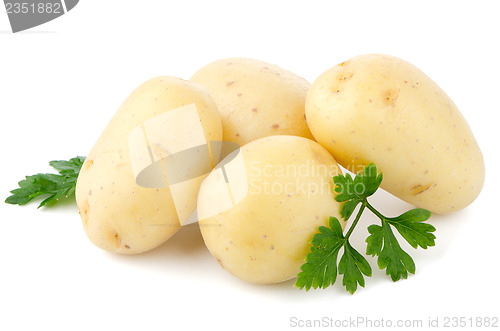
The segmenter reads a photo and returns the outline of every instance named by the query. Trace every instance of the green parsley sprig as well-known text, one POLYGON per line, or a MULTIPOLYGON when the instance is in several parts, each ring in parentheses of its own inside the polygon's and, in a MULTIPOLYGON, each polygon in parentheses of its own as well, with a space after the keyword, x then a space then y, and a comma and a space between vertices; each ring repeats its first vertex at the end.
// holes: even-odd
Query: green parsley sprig
POLYGON ((377 263, 380 269, 386 269, 386 273, 394 281, 407 277, 408 273, 415 274, 415 264, 413 260, 400 246, 392 230, 394 227, 408 243, 414 248, 420 247, 424 249, 435 245, 434 226, 424 222, 432 215, 430 211, 419 208, 413 209, 397 217, 390 218, 383 215, 374 208, 368 201, 368 197, 374 194, 381 184, 383 176, 372 162, 364 169, 362 174, 358 174, 353 178, 348 174, 333 177, 337 193, 335 200, 343 203, 340 212, 341 217, 347 221, 351 216, 358 204, 360 207, 352 224, 344 236, 339 219, 330 216, 329 227, 321 226, 312 238, 310 250, 298 276, 295 286, 301 289, 320 288, 325 288, 335 283, 338 274, 343 275, 342 283, 348 292, 352 294, 357 290, 358 285, 365 287, 364 276, 371 277, 372 269, 366 258, 353 248, 349 241, 350 236, 358 223, 363 212, 367 209, 374 213, 381 221, 381 225, 371 225, 367 228, 370 234, 366 240, 367 245, 366 255, 377 256, 377 263), (341 248, 343 252, 339 262, 338 257, 341 248))
POLYGON ((77 178, 86 157, 78 156, 67 161, 63 160, 58 160, 49 162, 50 165, 58 171, 58 174, 46 173, 41 173, 27 177, 18 183, 19 187, 11 191, 12 195, 5 200, 6 203, 22 205, 26 204, 35 198, 40 196, 49 195, 40 204, 38 208, 48 205, 52 205, 62 198, 70 197, 75 192, 77 178))

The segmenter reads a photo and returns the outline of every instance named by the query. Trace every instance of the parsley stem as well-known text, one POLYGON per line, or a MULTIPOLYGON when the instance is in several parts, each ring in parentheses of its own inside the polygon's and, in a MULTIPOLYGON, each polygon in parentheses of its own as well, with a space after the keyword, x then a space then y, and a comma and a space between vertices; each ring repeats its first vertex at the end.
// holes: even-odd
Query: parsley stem
POLYGON ((359 220, 364 210, 368 203, 365 198, 365 200, 362 201, 360 208, 353 222, 345 236, 345 240, 347 241, 353 231, 359 220))
POLYGON ((367 200, 365 200, 366 204, 366 207, 372 212, 379 218, 382 220, 386 220, 388 218, 386 217, 376 210, 373 206, 369 204, 367 200))

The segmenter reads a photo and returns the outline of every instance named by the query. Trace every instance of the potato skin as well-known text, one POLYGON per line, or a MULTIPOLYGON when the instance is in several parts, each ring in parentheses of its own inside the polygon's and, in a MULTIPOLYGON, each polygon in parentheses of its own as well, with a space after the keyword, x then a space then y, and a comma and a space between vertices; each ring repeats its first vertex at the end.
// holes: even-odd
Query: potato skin
POLYGON ((384 177, 382 187, 396 196, 414 205, 442 214, 460 210, 473 202, 482 189, 485 173, 483 156, 470 128, 457 107, 441 88, 420 70, 407 62, 392 56, 377 54, 369 54, 352 58, 326 71, 313 83, 306 100, 306 115, 309 126, 316 140, 328 150, 342 166, 356 173, 371 161, 377 164, 384 177))
POLYGON ((218 108, 222 121, 224 140, 235 142, 242 146, 252 141, 266 136, 277 135, 294 135, 314 139, 307 125, 304 113, 305 97, 310 84, 302 78, 278 66, 261 61, 247 58, 227 58, 210 63, 196 72, 190 80, 205 86, 210 92, 218 108))
MULTIPOLYGON (((156 77, 142 84, 125 100, 91 150, 81 170, 76 187, 76 198, 84 229, 88 237, 96 246, 109 251, 122 254, 133 254, 151 250, 169 239, 180 227, 176 209, 169 188, 152 189, 138 186, 132 171, 128 142, 128 134, 143 121, 172 109, 195 102, 206 137, 212 140, 222 140, 222 132, 220 119, 213 101, 206 90, 198 84, 172 77, 156 77)), ((196 192, 192 198, 196 199, 196 192)))
MULTIPOLYGON (((243 200, 219 214, 205 219, 198 208, 200 229, 207 247, 222 267, 240 279, 254 283, 277 283, 294 277, 298 274, 308 252, 311 240, 318 227, 327 225, 330 215, 340 219, 339 212, 340 204, 334 200, 333 181, 332 177, 342 172, 331 155, 317 143, 305 138, 285 135, 261 138, 242 147, 241 151, 244 161, 248 182, 248 193, 243 200)), ((213 171, 201 185, 198 200, 198 205, 210 197, 215 188, 209 184, 209 177, 216 175, 213 171)))

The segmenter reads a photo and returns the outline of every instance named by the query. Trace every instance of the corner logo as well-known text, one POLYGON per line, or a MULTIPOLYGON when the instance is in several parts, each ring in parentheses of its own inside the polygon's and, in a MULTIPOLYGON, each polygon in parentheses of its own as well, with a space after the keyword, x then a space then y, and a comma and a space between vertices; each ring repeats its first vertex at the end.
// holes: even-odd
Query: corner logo
POLYGON ((65 14, 76 6, 79 0, 4 0, 5 7, 13 33, 29 29, 36 26, 46 23, 65 14))

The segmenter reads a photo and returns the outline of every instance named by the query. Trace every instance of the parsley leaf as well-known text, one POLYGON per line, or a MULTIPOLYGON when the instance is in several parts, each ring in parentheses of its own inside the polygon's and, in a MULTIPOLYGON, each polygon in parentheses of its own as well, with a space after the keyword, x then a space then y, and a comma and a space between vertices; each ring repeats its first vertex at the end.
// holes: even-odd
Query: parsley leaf
POLYGON ((380 185, 383 177, 382 174, 377 175, 377 167, 372 163, 363 170, 363 175, 357 174, 353 180, 350 174, 336 176, 333 178, 336 185, 335 192, 339 193, 334 199, 339 202, 344 202, 340 212, 341 217, 346 220, 349 219, 358 204, 365 200, 370 196, 373 195, 380 185))
POLYGON ((400 246, 390 227, 386 221, 382 221, 383 226, 371 225, 368 229, 371 234, 367 239, 367 254, 374 256, 378 254, 378 258, 377 262, 380 269, 385 269, 387 267, 386 274, 391 276, 392 281, 396 281, 402 278, 407 278, 409 272, 413 274, 415 273, 415 265, 413 260, 400 246))
POLYGON ((335 283, 338 274, 343 275, 342 283, 348 292, 352 294, 357 290, 358 285, 364 288, 365 282, 363 275, 370 277, 372 273, 371 267, 367 260, 349 243, 349 238, 352 233, 365 209, 372 211, 381 221, 381 225, 371 225, 367 228, 370 234, 366 240, 367 246, 366 255, 378 256, 377 263, 380 269, 386 269, 386 273, 394 281, 407 277, 409 273, 415 274, 415 264, 412 258, 400 247, 399 243, 392 230, 393 226, 409 244, 415 248, 420 247, 424 249, 435 245, 434 227, 424 222, 432 215, 428 210, 417 208, 392 218, 386 217, 378 212, 366 199, 374 194, 381 184, 383 177, 378 171, 376 165, 370 163, 362 172, 353 178, 349 174, 333 176, 336 194, 335 201, 343 202, 340 212, 341 217, 347 221, 359 204, 360 207, 354 220, 344 236, 341 225, 336 217, 330 217, 329 228, 322 226, 318 228, 319 233, 314 234, 311 243, 310 252, 307 256, 296 281, 295 286, 301 289, 320 288, 325 288, 335 283), (339 262, 337 262, 341 247, 343 252, 339 262))
POLYGON ((40 204, 38 208, 47 205, 54 204, 62 198, 71 196, 75 192, 77 177, 86 157, 79 156, 66 161, 65 160, 51 161, 49 164, 57 170, 60 174, 53 174, 49 173, 26 176, 26 178, 18 183, 19 187, 11 191, 12 195, 7 198, 4 202, 11 204, 23 205, 40 196, 49 195, 40 204))
POLYGON ((357 251, 352 247, 348 241, 345 241, 344 248, 344 253, 341 258, 339 264, 339 274, 343 275, 343 279, 342 283, 346 288, 346 290, 352 294, 356 291, 358 283, 362 287, 366 286, 365 285, 364 279, 362 274, 369 277, 372 275, 372 270, 370 265, 366 259, 357 251))
POLYGON ((313 236, 312 242, 311 253, 307 255, 306 260, 308 263, 303 264, 297 282, 295 286, 302 288, 305 287, 307 292, 310 288, 325 288, 335 283, 338 271, 339 274, 344 275, 343 282, 349 292, 354 293, 358 284, 364 287, 364 279, 361 273, 371 277, 371 267, 364 257, 352 247, 342 233, 342 228, 338 219, 334 217, 330 217, 329 222, 329 227, 322 226, 318 228, 319 232, 313 236), (343 246, 344 253, 337 268, 338 253, 343 246))
POLYGON ((339 202, 349 201, 348 200, 361 202, 370 196, 374 194, 381 184, 383 177, 381 173, 377 175, 377 168, 372 162, 363 170, 362 174, 357 174, 353 180, 350 174, 342 175, 338 175, 333 178, 336 185, 335 192, 339 193, 334 199, 339 202))
POLYGON ((415 249, 419 246, 425 250, 428 246, 435 246, 435 235, 431 233, 436 230, 432 225, 422 222, 428 219, 431 215, 430 211, 424 209, 418 208, 409 211, 397 217, 385 219, 386 221, 397 229, 397 230, 410 245, 415 249))
POLYGON ((337 259, 340 248, 343 246, 345 238, 342 233, 342 226, 336 217, 330 217, 329 222, 330 228, 323 226, 318 227, 319 233, 314 235, 312 241, 311 253, 308 254, 306 258, 307 263, 303 264, 301 268, 302 272, 299 273, 295 286, 301 288, 305 287, 306 291, 313 287, 314 289, 318 288, 325 288, 335 283, 337 275, 337 259))

